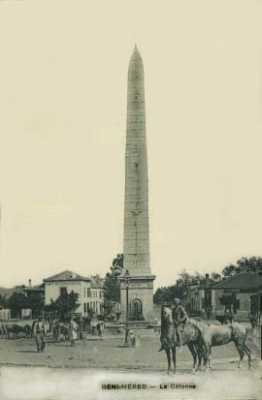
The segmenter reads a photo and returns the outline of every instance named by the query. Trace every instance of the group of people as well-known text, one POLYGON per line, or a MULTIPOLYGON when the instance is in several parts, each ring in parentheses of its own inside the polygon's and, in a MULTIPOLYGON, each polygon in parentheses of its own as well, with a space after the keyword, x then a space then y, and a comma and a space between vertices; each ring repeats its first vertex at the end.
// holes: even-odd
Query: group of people
MULTIPOLYGON (((43 318, 39 317, 37 321, 34 323, 33 327, 33 331, 32 333, 35 338, 36 344, 37 352, 42 352, 45 350, 46 346, 47 327, 45 322, 43 318)), ((79 328, 77 323, 72 317, 67 325, 67 335, 70 342, 71 346, 74 346, 76 341, 78 337, 78 332, 79 328)))
MULTIPOLYGON (((46 337, 49 330, 57 342, 58 341, 62 340, 70 342, 71 346, 74 346, 77 339, 82 339, 84 325, 82 320, 77 323, 75 319, 71 318, 68 322, 62 322, 55 320, 48 324, 42 317, 39 317, 38 320, 33 323, 32 330, 32 335, 35 339, 36 342, 37 352, 43 352, 46 346, 46 337)), ((92 335, 97 335, 102 338, 104 331, 104 323, 103 319, 93 316, 90 320, 89 325, 89 330, 92 335)))

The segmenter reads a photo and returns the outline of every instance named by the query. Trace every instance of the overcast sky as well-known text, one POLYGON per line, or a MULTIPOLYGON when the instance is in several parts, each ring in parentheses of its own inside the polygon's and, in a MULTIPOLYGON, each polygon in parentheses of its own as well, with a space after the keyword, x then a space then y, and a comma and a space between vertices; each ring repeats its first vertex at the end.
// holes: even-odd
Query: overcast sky
POLYGON ((127 1, 6 0, 0 2, 0 199, 2 207, 0 254, 1 275, 0 287, 25 283, 30 277, 35 284, 50 275, 69 268, 83 275, 106 273, 115 254, 122 251, 127 77, 128 62, 136 42, 144 61, 150 190, 151 262, 152 272, 157 275, 156 285, 172 284, 182 269, 201 272, 219 271, 228 263, 236 261, 241 256, 262 255, 262 84, 262 1, 245 0, 127 1))

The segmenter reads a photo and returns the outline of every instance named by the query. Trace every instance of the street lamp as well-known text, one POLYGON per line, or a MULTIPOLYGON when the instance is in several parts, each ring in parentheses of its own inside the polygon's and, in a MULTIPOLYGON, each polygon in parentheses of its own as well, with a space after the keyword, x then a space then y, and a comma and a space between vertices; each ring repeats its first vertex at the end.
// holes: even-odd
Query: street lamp
POLYGON ((129 279, 130 277, 129 272, 127 269, 124 275, 124 277, 126 284, 126 313, 125 330, 125 337, 124 346, 128 346, 128 329, 129 311, 129 279))

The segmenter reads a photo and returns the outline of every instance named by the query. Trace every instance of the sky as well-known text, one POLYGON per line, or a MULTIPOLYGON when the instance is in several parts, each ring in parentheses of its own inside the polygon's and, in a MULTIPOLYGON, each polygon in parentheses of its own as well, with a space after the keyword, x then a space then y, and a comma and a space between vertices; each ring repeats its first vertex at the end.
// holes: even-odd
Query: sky
POLYGON ((127 74, 128 62, 136 42, 144 61, 149 178, 151 270, 157 276, 155 287, 174 283, 180 271, 219 272, 226 265, 243 256, 262 255, 262 115, 261 111, 262 91, 262 2, 250 0, 169 0, 160 1, 144 0, 78 1, 56 0, 0 0, 0 194, 1 212, 0 243, 1 287, 26 283, 30 278, 35 285, 50 275, 69 269, 83 275, 104 274, 109 270, 113 257, 122 251, 124 203, 124 180, 127 74))

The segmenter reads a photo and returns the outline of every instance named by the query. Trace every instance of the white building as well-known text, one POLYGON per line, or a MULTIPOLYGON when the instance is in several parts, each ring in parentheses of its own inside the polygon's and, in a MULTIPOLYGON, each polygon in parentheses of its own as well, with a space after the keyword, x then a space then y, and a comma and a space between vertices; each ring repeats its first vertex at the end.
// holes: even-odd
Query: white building
POLYGON ((67 270, 46 279, 44 279, 45 293, 45 304, 47 305, 51 303, 51 300, 55 301, 62 293, 69 293, 72 291, 78 294, 78 300, 79 306, 75 312, 80 313, 83 316, 87 315, 90 310, 91 310, 97 314, 102 314, 103 312, 104 299, 103 288, 102 280, 98 278, 94 277, 84 277, 71 271, 67 270))
POLYGON ((0 307, 0 321, 6 321, 11 319, 11 313, 10 309, 5 309, 0 307))

